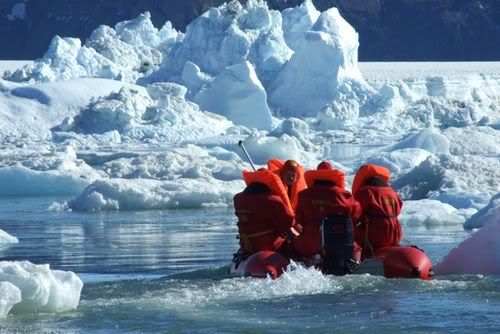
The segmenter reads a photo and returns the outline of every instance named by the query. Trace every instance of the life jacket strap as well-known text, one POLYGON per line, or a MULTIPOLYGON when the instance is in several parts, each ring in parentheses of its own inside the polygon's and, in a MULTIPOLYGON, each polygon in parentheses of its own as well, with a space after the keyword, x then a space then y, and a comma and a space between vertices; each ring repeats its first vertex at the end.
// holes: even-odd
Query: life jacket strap
POLYGON ((251 253, 253 248, 251 240, 253 238, 269 234, 275 232, 275 229, 269 229, 271 230, 267 230, 260 232, 250 234, 242 233, 241 233, 236 237, 242 241, 242 246, 245 252, 247 253, 251 253))
POLYGON ((364 245, 363 249, 367 247, 368 246, 371 252, 371 256, 375 255, 374 254, 374 250, 369 240, 368 234, 369 232, 369 228, 370 222, 367 216, 365 224, 365 236, 364 245))

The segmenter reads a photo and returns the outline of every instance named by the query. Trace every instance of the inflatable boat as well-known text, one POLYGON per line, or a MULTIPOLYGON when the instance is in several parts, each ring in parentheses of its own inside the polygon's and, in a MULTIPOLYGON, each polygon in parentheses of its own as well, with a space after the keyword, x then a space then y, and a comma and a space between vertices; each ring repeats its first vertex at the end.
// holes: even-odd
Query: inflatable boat
MULTIPOLYGON (((346 268, 345 273, 334 273, 335 275, 356 274, 367 274, 384 276, 388 278, 413 278, 427 280, 431 279, 433 275, 431 262, 427 255, 420 249, 410 246, 393 246, 378 250, 372 258, 366 259, 357 267, 352 269, 346 268)), ((272 251, 260 251, 248 257, 242 257, 236 254, 230 265, 229 274, 232 277, 251 277, 264 278, 268 276, 274 279, 278 278, 286 269, 291 261, 279 253, 272 251)), ((324 267, 320 264, 317 268, 327 273, 324 267)))
MULTIPOLYGON (((389 278, 410 278, 428 280, 432 278, 433 274, 431 261, 424 251, 414 246, 392 246, 376 250, 372 257, 366 259, 359 265, 353 267, 351 259, 353 251, 352 223, 346 216, 329 216, 323 221, 321 229, 322 237, 322 254, 315 266, 326 274, 340 275, 353 274, 363 274, 380 275, 389 278)), ((269 277, 276 279, 284 272, 290 263, 290 259, 275 251, 260 251, 247 257, 239 253, 235 253, 229 269, 229 277, 253 277, 262 278, 269 277)))

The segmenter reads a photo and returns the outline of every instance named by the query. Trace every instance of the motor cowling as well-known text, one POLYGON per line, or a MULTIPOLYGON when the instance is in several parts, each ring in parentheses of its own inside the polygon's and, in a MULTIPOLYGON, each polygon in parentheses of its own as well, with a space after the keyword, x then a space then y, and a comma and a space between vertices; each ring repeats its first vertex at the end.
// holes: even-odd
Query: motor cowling
POLYGON ((351 219, 345 215, 329 215, 323 219, 321 226, 322 244, 322 252, 323 262, 322 269, 325 274, 344 275, 350 272, 349 264, 353 254, 354 246, 353 227, 351 219))

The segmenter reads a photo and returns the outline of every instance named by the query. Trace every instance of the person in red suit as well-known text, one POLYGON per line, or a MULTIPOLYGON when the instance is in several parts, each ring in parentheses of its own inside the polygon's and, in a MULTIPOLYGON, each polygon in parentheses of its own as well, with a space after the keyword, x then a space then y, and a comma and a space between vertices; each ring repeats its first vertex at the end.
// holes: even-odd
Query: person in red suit
POLYGON ((387 168, 375 165, 365 164, 358 171, 354 179, 352 191, 355 198, 360 204, 362 209, 362 213, 360 223, 356 226, 354 235, 356 241, 363 249, 363 258, 368 257, 372 257, 377 250, 389 246, 399 246, 402 236, 402 229, 398 217, 401 211, 403 203, 396 191, 389 186, 390 172, 387 168))
POLYGON ((269 170, 279 176, 285 188, 285 193, 287 196, 294 213, 297 206, 298 200, 298 193, 306 188, 306 183, 304 177, 304 168, 298 162, 294 160, 290 160, 284 161, 277 159, 272 159, 267 162, 269 170))
MULTIPOLYGON (((296 220, 303 228, 302 234, 296 238, 293 242, 294 249, 297 256, 304 258, 306 262, 320 253, 322 246, 320 227, 323 220, 326 216, 333 215, 345 215, 349 216, 354 225, 360 219, 361 208, 349 191, 345 190, 345 176, 342 171, 333 169, 329 162, 325 161, 317 165, 317 170, 306 171, 305 176, 308 188, 300 192, 298 196, 298 203, 296 211, 296 220)), ((355 251, 359 250, 355 246, 355 251)), ((360 255, 358 251, 357 258, 360 255)))
POLYGON ((234 200, 235 213, 238 218, 238 226, 240 245, 240 253, 248 255, 261 251, 272 251, 285 252, 286 240, 294 238, 299 234, 301 227, 295 226, 294 214, 289 205, 285 204, 280 195, 281 190, 279 180, 273 173, 267 170, 261 170, 256 172, 244 172, 245 180, 248 184, 244 191, 235 195, 234 200))

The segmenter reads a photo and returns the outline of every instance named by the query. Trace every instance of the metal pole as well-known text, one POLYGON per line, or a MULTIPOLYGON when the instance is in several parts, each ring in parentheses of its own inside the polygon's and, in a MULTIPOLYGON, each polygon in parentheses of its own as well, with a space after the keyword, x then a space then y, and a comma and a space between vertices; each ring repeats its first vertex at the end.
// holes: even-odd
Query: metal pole
POLYGON ((238 146, 240 146, 248 159, 254 171, 256 171, 256 168, 251 158, 243 144, 243 142, 241 139, 238 144, 238 146))

